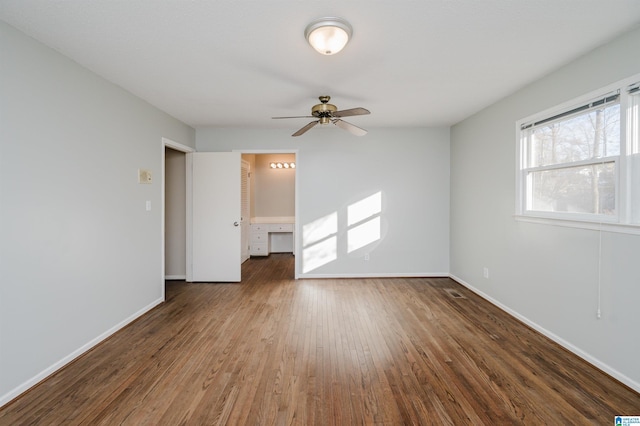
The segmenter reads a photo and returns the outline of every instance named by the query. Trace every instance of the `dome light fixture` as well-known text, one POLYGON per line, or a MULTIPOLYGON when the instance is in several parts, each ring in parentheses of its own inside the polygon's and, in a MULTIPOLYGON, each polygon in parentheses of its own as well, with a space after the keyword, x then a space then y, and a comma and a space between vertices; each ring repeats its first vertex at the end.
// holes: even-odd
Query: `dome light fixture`
POLYGON ((336 17, 326 17, 315 20, 308 25, 305 30, 305 37, 311 46, 318 52, 324 55, 332 55, 341 51, 349 41, 353 31, 351 25, 344 19, 336 17))

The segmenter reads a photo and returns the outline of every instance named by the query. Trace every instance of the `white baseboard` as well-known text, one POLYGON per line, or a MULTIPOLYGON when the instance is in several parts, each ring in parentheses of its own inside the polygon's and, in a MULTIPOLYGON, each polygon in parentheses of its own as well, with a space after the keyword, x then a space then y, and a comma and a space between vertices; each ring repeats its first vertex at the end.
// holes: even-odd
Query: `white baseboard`
POLYGON ((163 302, 162 297, 151 303, 95 338, 85 344, 60 360, 7 393, 0 397, 0 407, 6 404, 23 393, 80 356, 133 321, 163 302))
POLYGON ((586 352, 548 330, 508 307, 456 276, 450 273, 449 277, 462 285, 486 300, 537 331, 591 364, 634 390, 640 393, 640 384, 586 352))
POLYGON ((331 279, 348 278, 444 278, 450 277, 450 273, 438 272, 423 272, 421 273, 360 273, 346 274, 342 273, 338 274, 314 274, 304 273, 299 275, 296 279, 306 279, 327 278, 331 279))
POLYGON ((165 275, 164 279, 167 280, 186 280, 186 275, 165 275))

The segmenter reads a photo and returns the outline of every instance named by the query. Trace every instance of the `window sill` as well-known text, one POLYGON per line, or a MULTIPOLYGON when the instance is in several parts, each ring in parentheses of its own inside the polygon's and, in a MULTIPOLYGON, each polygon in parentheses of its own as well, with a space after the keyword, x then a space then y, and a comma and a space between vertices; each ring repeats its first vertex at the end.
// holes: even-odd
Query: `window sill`
POLYGON ((541 224, 545 225, 566 227, 618 233, 640 235, 640 225, 625 224, 601 222, 574 220, 561 219, 526 215, 514 215, 514 220, 521 222, 541 224))

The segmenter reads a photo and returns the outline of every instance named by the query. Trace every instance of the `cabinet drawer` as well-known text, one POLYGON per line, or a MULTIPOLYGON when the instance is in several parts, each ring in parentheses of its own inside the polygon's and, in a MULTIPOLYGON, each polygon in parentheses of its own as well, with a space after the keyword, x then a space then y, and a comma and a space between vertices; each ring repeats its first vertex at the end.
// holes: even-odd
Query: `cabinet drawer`
POLYGON ((266 224, 251 224, 251 232, 268 232, 268 225, 266 224))
POLYGON ((268 240, 268 233, 266 232, 252 232, 251 235, 251 241, 257 243, 266 243, 268 240))
POLYGON ((255 256, 265 256, 269 254, 268 251, 268 245, 265 241, 265 243, 252 243, 250 246, 250 255, 255 256))
POLYGON ((289 223, 287 224, 269 224, 269 232, 293 232, 293 224, 289 223))

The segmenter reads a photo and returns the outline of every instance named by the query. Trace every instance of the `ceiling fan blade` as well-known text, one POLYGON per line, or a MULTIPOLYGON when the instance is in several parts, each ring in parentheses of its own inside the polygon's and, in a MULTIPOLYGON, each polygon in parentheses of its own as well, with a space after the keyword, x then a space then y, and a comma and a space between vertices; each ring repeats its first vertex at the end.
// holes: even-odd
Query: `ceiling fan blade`
POLYGON ((364 108, 358 107, 359 108, 355 108, 344 110, 336 111, 331 115, 334 117, 343 117, 361 115, 365 115, 370 114, 370 111, 364 108))
POLYGON ((319 120, 311 122, 293 134, 291 135, 294 136, 299 136, 303 134, 319 123, 319 120))
POLYGON ((338 119, 333 119, 332 123, 341 128, 357 136, 363 136, 367 134, 367 130, 363 129, 345 121, 338 119))
POLYGON ((272 119, 283 119, 300 118, 314 118, 314 116, 289 116, 287 117, 272 117, 272 119))

